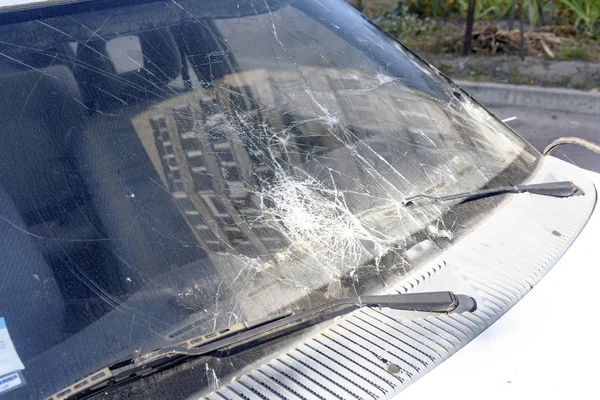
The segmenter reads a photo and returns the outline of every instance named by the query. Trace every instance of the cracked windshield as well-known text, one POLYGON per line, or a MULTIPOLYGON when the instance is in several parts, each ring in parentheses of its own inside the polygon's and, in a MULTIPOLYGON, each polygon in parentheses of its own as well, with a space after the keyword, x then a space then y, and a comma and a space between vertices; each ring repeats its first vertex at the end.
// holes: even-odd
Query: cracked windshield
MULTIPOLYGON (((181 1, 129 4, 125 0, 118 8, 78 9, 67 15, 24 18, 0 27, 0 78, 1 96, 0 201, 1 248, 0 312, 14 348, 13 368, 22 372, 25 394, 33 398, 48 395, 117 360, 282 311, 302 309, 350 295, 387 292, 419 266, 418 256, 427 248, 435 252, 453 243, 481 217, 490 213, 499 200, 486 200, 467 206, 454 203, 403 206, 402 199, 415 194, 443 195, 482 188, 500 182, 516 185, 534 170, 539 155, 515 134, 435 70, 347 6, 335 0, 277 1, 181 1)), ((214 389, 219 382, 215 375, 207 389, 214 389)))

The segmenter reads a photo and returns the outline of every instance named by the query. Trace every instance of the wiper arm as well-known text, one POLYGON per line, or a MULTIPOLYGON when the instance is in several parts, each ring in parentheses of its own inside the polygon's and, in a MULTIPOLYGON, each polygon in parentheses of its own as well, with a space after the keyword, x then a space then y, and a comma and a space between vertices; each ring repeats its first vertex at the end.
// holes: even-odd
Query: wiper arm
POLYGON ((584 194, 583 190, 578 187, 570 181, 562 181, 558 182, 552 182, 546 183, 511 186, 493 188, 436 197, 423 194, 416 195, 405 198, 403 202, 404 206, 409 206, 414 204, 418 200, 426 200, 438 203, 448 201, 461 199, 465 202, 498 195, 510 193, 524 193, 526 192, 545 196, 560 197, 569 197, 584 194))
POLYGON ((253 322, 240 323, 214 333, 193 338, 179 344, 155 350, 140 356, 127 359, 108 366, 86 377, 46 399, 59 400, 89 396, 104 390, 108 387, 118 385, 163 369, 187 357, 220 357, 248 349, 276 338, 305 328, 362 307, 386 307, 399 310, 441 313, 456 313, 474 311, 477 307, 476 301, 471 297, 450 292, 429 292, 421 293, 364 296, 339 299, 295 313, 290 312, 267 317, 253 322))
POLYGON ((442 313, 473 311, 477 308, 474 298, 464 295, 456 295, 451 292, 429 292, 423 293, 365 296, 340 299, 329 302, 322 305, 285 316, 276 316, 276 321, 261 320, 261 325, 253 324, 253 328, 237 335, 195 348, 180 346, 166 347, 139 357, 133 362, 137 365, 145 365, 166 355, 174 354, 194 356, 199 356, 217 352, 229 352, 233 350, 245 349, 272 339, 307 327, 339 315, 347 313, 351 310, 367 306, 387 307, 400 310, 442 313))

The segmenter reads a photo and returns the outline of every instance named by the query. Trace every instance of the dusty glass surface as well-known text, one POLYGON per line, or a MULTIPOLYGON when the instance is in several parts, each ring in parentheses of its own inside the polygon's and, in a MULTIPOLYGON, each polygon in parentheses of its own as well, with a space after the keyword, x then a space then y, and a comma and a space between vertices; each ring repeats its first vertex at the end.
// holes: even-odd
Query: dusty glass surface
POLYGON ((25 385, 5 395, 36 398, 50 394, 117 359, 283 310, 303 308, 337 297, 386 290, 419 265, 409 254, 420 243, 441 239, 451 244, 478 218, 492 212, 496 203, 473 204, 466 214, 454 205, 402 206, 403 198, 420 193, 441 195, 480 188, 497 181, 516 185, 534 170, 539 154, 450 82, 339 0, 154 2, 93 10, 90 4, 1 16, 0 39, 0 225, 0 310, 24 367, 25 385))

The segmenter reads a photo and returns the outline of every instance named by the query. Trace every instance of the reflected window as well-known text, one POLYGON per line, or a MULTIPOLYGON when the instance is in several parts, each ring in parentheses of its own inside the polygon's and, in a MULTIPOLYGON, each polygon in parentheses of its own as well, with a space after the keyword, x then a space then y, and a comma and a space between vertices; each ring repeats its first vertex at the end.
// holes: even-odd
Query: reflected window
POLYGON ((144 68, 144 60, 140 40, 138 36, 120 36, 106 42, 106 51, 112 63, 116 73, 119 74, 139 70, 144 68))

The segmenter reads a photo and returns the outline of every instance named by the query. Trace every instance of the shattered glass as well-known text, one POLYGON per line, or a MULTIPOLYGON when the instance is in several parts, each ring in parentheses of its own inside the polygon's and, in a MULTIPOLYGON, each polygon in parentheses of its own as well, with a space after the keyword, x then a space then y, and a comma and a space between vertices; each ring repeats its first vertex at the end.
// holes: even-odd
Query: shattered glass
MULTIPOLYGON (((4 317, 21 359, 27 384, 6 395, 37 397, 47 395, 116 360, 284 310, 303 308, 338 297, 386 290, 421 265, 422 248, 440 252, 495 209, 501 200, 483 200, 466 209, 457 204, 404 207, 401 200, 415 194, 443 195, 482 188, 500 182, 516 185, 533 172, 540 154, 438 72, 339 0, 272 1, 186 1, 126 3, 115 9, 73 4, 55 12, 34 10, 0 16, 0 61, 1 119, 0 180, 1 270, 10 278, 0 282, 0 317, 4 317)), ((207 365, 207 374, 215 387, 220 378, 207 365)))

